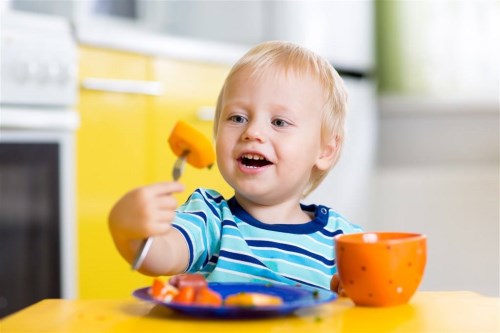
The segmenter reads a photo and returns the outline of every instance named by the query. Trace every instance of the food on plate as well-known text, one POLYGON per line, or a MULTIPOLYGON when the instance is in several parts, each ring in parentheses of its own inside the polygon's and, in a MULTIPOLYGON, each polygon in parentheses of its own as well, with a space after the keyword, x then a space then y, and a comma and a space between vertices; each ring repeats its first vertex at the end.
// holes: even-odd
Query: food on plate
POLYGON ((179 289, 178 288, 178 293, 172 300, 173 302, 185 304, 192 304, 194 303, 197 291, 195 287, 193 286, 185 286, 179 289))
POLYGON ((169 284, 179 289, 186 286, 191 286, 195 288, 207 287, 207 282, 204 276, 200 274, 179 274, 181 275, 176 275, 170 278, 169 280, 169 284))
POLYGON ((149 294, 155 299, 165 302, 170 302, 178 293, 178 289, 169 284, 165 283, 159 279, 155 278, 151 287, 149 290, 149 294))
POLYGON ((218 293, 211 289, 207 287, 203 287, 198 289, 194 302, 194 303, 198 305, 211 306, 219 306, 223 305, 223 303, 222 296, 218 293))
POLYGON ((223 304, 221 295, 209 288, 206 280, 202 274, 182 274, 171 277, 167 284, 163 282, 158 278, 155 278, 152 285, 149 289, 149 294, 155 299, 167 303, 173 302, 188 305, 216 306, 220 306, 223 304))
POLYGON ((151 286, 147 292, 155 299, 165 303, 177 303, 185 305, 191 305, 217 307, 223 306, 242 307, 275 306, 279 306, 283 304, 283 300, 277 296, 262 293, 252 292, 241 292, 229 295, 224 299, 221 295, 209 287, 207 282, 204 276, 200 274, 182 274, 171 277, 167 284, 155 277, 151 286))
POLYGON ((282 305, 283 301, 280 296, 275 296, 261 293, 249 292, 242 292, 232 295, 228 295, 224 301, 224 305, 229 306, 247 307, 262 306, 278 306, 282 305))

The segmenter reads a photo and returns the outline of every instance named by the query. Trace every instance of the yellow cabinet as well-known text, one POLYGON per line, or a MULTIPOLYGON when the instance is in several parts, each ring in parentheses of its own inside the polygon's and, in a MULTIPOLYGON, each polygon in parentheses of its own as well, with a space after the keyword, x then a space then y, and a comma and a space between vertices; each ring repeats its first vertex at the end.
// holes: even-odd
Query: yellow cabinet
MULTIPOLYGON (((130 294, 131 286, 139 286, 151 280, 131 270, 115 249, 107 227, 107 216, 114 202, 128 190, 147 183, 151 178, 148 174, 148 164, 145 148, 147 144, 148 109, 151 101, 149 96, 142 95, 81 89, 78 107, 81 117, 81 126, 77 133, 77 199, 79 267, 79 297, 86 298, 125 296, 130 294)), ((80 73, 82 85, 89 80, 113 79, 120 80, 148 80, 151 72, 151 60, 145 56, 86 47, 81 47, 80 52, 80 73)))
MULTIPOLYGON (((202 121, 196 116, 200 107, 215 107, 216 99, 230 66, 225 66, 157 58, 136 54, 89 47, 80 47, 80 67, 81 87, 78 108, 81 115, 81 126, 77 133, 77 189, 79 298, 103 298, 126 297, 135 289, 151 283, 152 279, 131 270, 129 265, 120 257, 113 244, 107 225, 107 218, 112 205, 126 192, 136 187, 160 181, 172 180, 171 172, 176 158, 170 150, 167 139, 177 119, 184 119, 212 138, 212 121, 202 121), (162 83, 164 90, 160 96, 148 96, 143 94, 99 90, 99 84, 111 80, 157 81, 162 83)), ((233 191, 226 185, 215 166, 210 170, 200 170, 187 165, 181 180, 186 186, 186 192, 177 196, 181 204, 196 187, 215 188, 229 197, 233 191)))

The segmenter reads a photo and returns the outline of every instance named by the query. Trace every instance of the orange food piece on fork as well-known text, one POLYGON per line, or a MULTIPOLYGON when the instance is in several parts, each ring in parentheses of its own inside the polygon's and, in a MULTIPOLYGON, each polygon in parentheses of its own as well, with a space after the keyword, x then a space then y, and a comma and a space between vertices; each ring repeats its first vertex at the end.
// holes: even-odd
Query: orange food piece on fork
POLYGON ((185 151, 189 152, 187 156, 187 163, 195 167, 200 168, 211 167, 215 160, 215 153, 210 139, 189 124, 183 121, 178 121, 174 127, 168 139, 169 145, 176 156, 181 156, 185 151))

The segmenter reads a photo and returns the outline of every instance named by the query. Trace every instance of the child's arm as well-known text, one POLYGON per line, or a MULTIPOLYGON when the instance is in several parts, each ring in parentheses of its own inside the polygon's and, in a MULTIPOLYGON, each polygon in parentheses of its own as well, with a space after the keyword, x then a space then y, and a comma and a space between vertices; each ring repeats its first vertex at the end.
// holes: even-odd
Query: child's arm
POLYGON ((127 193, 115 204, 109 215, 109 228, 116 247, 124 259, 131 263, 134 259, 141 243, 146 237, 154 236, 154 241, 139 271, 144 274, 153 276, 164 275, 173 275, 184 271, 188 265, 189 253, 187 245, 183 237, 171 224, 174 219, 177 202, 172 193, 183 192, 183 185, 177 182, 164 182, 138 188, 127 193))

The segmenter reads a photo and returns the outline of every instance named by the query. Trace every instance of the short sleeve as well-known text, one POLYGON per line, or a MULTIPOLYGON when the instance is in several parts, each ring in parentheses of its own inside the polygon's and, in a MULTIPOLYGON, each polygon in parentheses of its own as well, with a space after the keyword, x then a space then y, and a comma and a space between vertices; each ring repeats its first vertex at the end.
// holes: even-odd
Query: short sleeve
POLYGON ((214 254, 219 252, 220 245, 221 223, 221 203, 225 200, 220 194, 215 191, 200 189, 193 192, 189 198, 177 211, 175 219, 172 224, 185 238, 189 251, 189 263, 186 272, 197 272, 203 269, 208 263, 214 254))
POLYGON ((362 227, 349 221, 347 218, 331 209, 329 211, 329 223, 333 223, 333 229, 340 231, 337 233, 341 234, 358 233, 363 231, 362 227))

